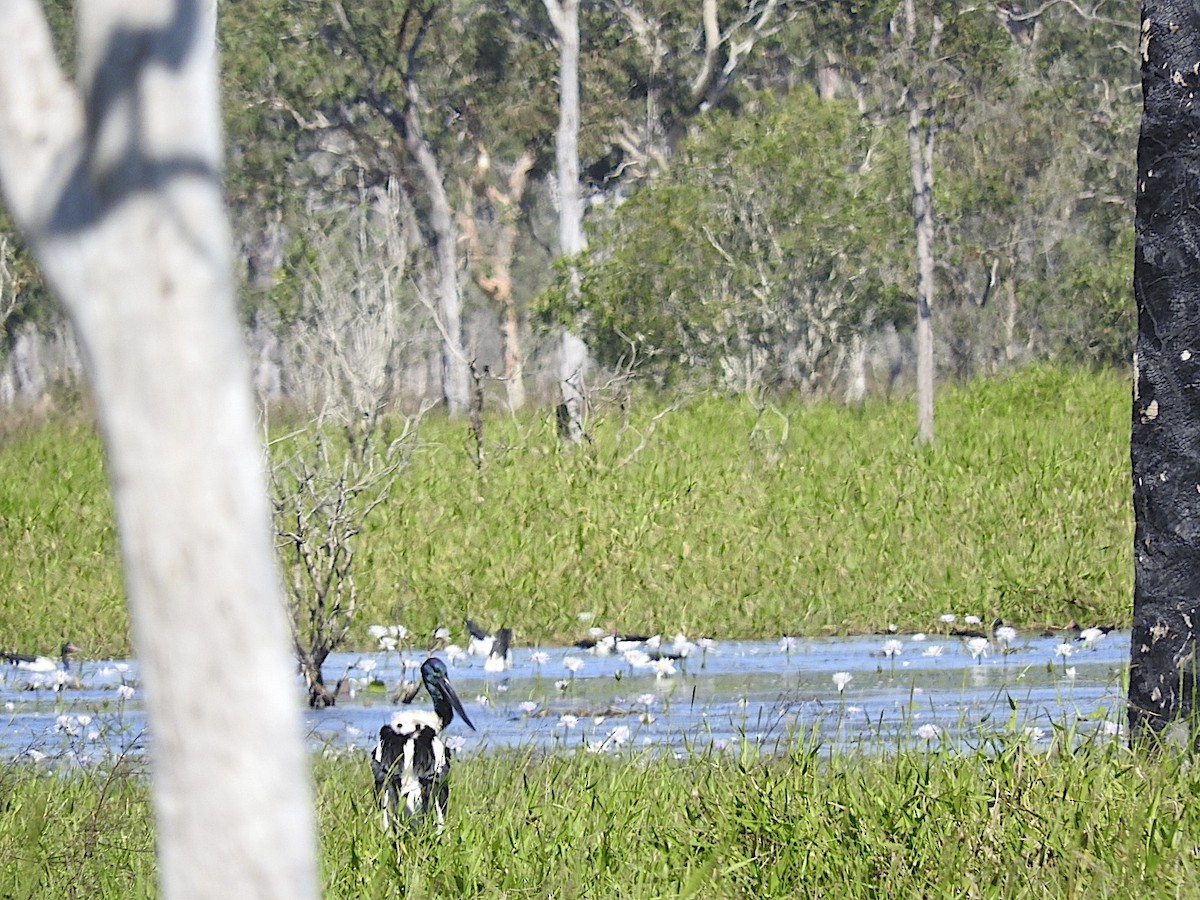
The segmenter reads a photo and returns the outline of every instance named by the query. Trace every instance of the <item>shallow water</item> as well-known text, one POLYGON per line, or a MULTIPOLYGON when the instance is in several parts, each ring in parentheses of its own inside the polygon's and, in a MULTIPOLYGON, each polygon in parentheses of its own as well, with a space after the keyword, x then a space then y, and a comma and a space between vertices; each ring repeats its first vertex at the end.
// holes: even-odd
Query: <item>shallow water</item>
MULTIPOLYGON (((882 652, 888 636, 794 640, 792 647, 780 642, 720 642, 674 663, 676 672, 660 676, 647 667, 634 667, 620 655, 596 656, 575 648, 519 648, 512 652, 512 668, 502 673, 485 673, 481 658, 446 656, 452 681, 477 731, 456 720, 448 730, 466 754, 508 747, 612 750, 647 746, 674 752, 751 745, 773 752, 814 737, 821 747, 979 746, 1001 735, 1046 744, 1057 727, 1079 734, 1117 734, 1123 726, 1129 632, 1112 632, 1092 648, 1072 641, 1067 657, 1059 654, 1062 637, 1019 636, 1008 649, 993 641, 978 659, 958 637, 897 635, 901 650, 890 658, 882 652), (834 681, 835 672, 852 676, 840 693, 834 681), (563 661, 580 661, 574 674, 563 661)), ((135 661, 85 661, 73 672, 79 683, 57 692, 26 672, 7 670, 0 682, 0 757, 31 755, 86 762, 143 751, 148 741, 135 661)), ((404 676, 415 680, 424 653, 334 654, 324 670, 330 684, 349 669, 353 693, 325 711, 304 711, 304 726, 312 749, 327 752, 367 750, 397 707, 390 697, 404 676)), ((423 691, 414 703, 429 705, 423 691)))

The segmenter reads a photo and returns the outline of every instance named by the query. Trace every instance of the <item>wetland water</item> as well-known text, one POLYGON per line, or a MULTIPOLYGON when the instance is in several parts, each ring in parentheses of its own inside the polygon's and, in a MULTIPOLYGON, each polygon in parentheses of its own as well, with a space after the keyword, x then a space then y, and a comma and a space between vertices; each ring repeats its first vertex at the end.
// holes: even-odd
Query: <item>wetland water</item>
MULTIPOLYGON (((509 747, 612 750, 651 747, 674 753, 751 745, 775 753, 802 739, 826 748, 942 746, 977 747, 1000 735, 1047 745, 1056 728, 1068 728, 1080 736, 1116 734, 1123 729, 1129 632, 1112 632, 1092 646, 1068 640, 1069 654, 1063 655, 1064 638, 1020 635, 1006 648, 993 640, 977 658, 962 638, 935 634, 780 640, 765 642, 723 641, 673 663, 673 674, 633 665, 619 654, 600 656, 575 648, 517 648, 508 671, 488 674, 480 658, 439 654, 450 666, 451 680, 478 731, 456 720, 448 730, 460 752, 469 755, 509 747)), ((135 661, 84 661, 71 669, 76 683, 56 692, 48 683, 54 678, 6 668, 0 685, 0 756, 89 762, 124 753, 140 753, 148 743, 135 661)), ((424 652, 391 652, 331 655, 324 672, 331 685, 348 669, 353 691, 328 710, 303 712, 309 746, 319 752, 353 752, 370 748, 397 705, 390 698, 402 678, 415 679, 424 652)), ((423 690, 414 703, 430 705, 423 690)), ((298 677, 297 698, 305 695, 298 677)))

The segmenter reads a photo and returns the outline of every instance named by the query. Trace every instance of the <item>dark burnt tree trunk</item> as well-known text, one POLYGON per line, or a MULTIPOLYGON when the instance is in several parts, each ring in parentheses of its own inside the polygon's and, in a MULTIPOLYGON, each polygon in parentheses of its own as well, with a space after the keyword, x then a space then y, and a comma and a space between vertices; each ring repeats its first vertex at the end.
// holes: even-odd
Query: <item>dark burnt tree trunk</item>
POLYGON ((1144 112, 1138 150, 1134 284, 1138 315, 1132 418, 1131 451, 1135 520, 1134 605, 1128 716, 1134 744, 1195 741, 1197 718, 1195 685, 1197 632, 1200 627, 1200 204, 1200 79, 1194 67, 1200 58, 1200 5, 1194 0, 1143 3, 1141 47, 1144 112))

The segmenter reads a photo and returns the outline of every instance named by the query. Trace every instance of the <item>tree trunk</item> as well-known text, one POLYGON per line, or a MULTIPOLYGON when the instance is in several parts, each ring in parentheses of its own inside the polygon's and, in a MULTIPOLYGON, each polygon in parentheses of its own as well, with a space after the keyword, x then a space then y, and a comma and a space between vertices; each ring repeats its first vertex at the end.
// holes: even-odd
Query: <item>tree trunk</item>
MULTIPOLYGON (((934 133, 931 104, 922 100, 915 86, 911 84, 904 90, 908 113, 908 138, 913 199, 913 213, 917 250, 918 283, 916 340, 917 348, 917 441, 925 445, 934 441, 934 392, 935 370, 932 315, 934 296, 934 218, 932 198, 934 133)), ((913 0, 905 0, 905 16, 914 72, 918 68, 915 49, 916 33, 916 18, 913 0)), ((941 25, 935 17, 929 51, 929 58, 934 59, 941 25)))
POLYGON ((215 3, 91 0, 78 7, 78 88, 61 73, 40 4, 32 0, 2 0, 0 26, 10 45, 0 57, 0 175, 9 205, 48 282, 72 318, 92 378, 106 454, 152 738, 152 782, 162 894, 169 898, 315 898, 314 833, 305 756, 290 661, 247 364, 235 310, 229 225, 220 193, 220 135, 214 50, 215 3))
MULTIPOLYGON (((560 118, 556 138, 557 180, 560 206, 559 217, 560 252, 571 260, 571 291, 579 290, 578 273, 573 260, 587 249, 582 220, 583 215, 578 152, 579 108, 580 103, 578 69, 579 47, 578 0, 543 0, 558 37, 560 53, 560 118)), ((559 431, 564 439, 576 443, 584 436, 583 417, 585 402, 583 375, 587 357, 586 345, 579 337, 564 328, 560 341, 560 387, 562 400, 558 408, 559 431)))
POLYGON ((449 415, 458 417, 467 411, 469 400, 468 360, 463 346, 461 316, 461 301, 458 279, 457 235, 451 205, 446 194, 442 170, 421 126, 419 111, 420 96, 414 80, 407 81, 407 100, 404 112, 403 140, 406 148, 422 175, 430 203, 430 222, 436 271, 438 324, 442 335, 442 361, 441 370, 444 401, 449 415))
POLYGON ((1146 2, 1143 7, 1142 53, 1143 117, 1138 149, 1134 286, 1138 312, 1132 412, 1131 451, 1134 514, 1134 600, 1128 716, 1133 743, 1194 742, 1197 735, 1196 682, 1196 636, 1200 621, 1200 394, 1200 208, 1189 201, 1200 170, 1200 114, 1194 101, 1200 86, 1194 63, 1200 56, 1200 12, 1193 1, 1146 2))
POLYGON ((519 312, 514 296, 511 272, 518 234, 519 212, 528 181, 528 176, 536 161, 533 150, 528 148, 518 158, 507 180, 506 188, 503 192, 488 182, 491 157, 482 149, 473 176, 473 192, 465 192, 462 230, 467 240, 468 250, 476 285, 488 296, 499 313, 504 365, 503 376, 509 409, 515 411, 524 407, 526 400, 523 372, 524 356, 521 340, 519 312), (496 228, 490 253, 485 251, 479 225, 471 205, 472 193, 485 197, 495 214, 496 228))

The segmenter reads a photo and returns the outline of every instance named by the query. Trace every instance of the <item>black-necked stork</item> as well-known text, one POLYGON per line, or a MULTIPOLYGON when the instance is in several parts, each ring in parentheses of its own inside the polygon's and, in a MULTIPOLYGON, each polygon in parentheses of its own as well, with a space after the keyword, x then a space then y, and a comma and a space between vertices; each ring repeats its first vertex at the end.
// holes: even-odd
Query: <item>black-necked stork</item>
POLYGON ((469 728, 476 730, 450 683, 446 664, 437 658, 429 658, 421 665, 421 680, 433 702, 433 710, 405 710, 394 713, 390 723, 382 727, 371 761, 377 799, 381 806, 385 828, 398 824, 402 817, 411 821, 420 821, 432 807, 439 829, 443 826, 449 791, 447 781, 450 768, 450 754, 441 735, 456 713, 469 728))
POLYGON ((0 651, 0 659, 21 669, 32 672, 47 673, 61 670, 65 672, 69 670, 70 657, 80 651, 75 645, 69 641, 62 645, 60 658, 56 659, 52 657, 20 654, 0 651))

